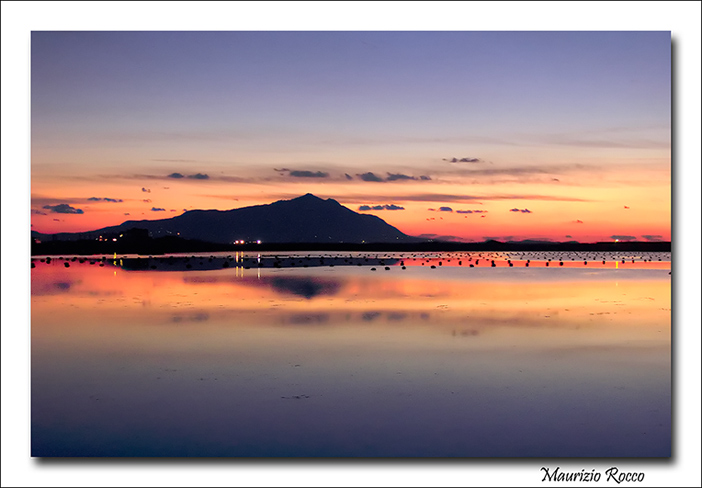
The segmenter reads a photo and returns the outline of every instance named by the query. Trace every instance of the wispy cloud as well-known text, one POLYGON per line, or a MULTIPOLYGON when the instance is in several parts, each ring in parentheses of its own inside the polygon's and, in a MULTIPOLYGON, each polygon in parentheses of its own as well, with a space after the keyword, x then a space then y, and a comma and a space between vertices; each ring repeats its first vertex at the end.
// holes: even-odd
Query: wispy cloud
POLYGON ((663 242, 663 236, 661 235, 643 235, 640 237, 642 237, 648 241, 653 242, 663 242))
POLYGON ((532 213, 530 210, 525 208, 525 209, 512 208, 511 210, 510 208, 510 212, 531 213, 532 213))
POLYGON ((165 209, 163 208, 152 207, 151 210, 151 211, 156 212, 165 211, 165 209))
POLYGON ((456 213, 463 214, 473 214, 488 213, 488 211, 486 210, 456 210, 456 213))
MULTIPOLYGON (((552 201, 589 202, 593 200, 565 196, 549 195, 519 194, 499 194, 477 195, 453 194, 404 194, 394 195, 387 197, 397 201, 435 202, 478 203, 481 201, 496 200, 519 200, 552 201)), ((350 194, 337 198, 343 201, 355 201, 372 200, 378 196, 363 194, 350 194)))
POLYGON ((628 241, 629 240, 636 240, 636 236, 624 235, 613 235, 609 238, 616 240, 628 241))

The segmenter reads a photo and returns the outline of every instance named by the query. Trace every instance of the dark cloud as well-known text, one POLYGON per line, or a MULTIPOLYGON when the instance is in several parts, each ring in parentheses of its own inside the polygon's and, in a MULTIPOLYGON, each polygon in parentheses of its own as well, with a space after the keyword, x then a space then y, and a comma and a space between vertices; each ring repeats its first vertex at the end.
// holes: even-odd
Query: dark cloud
POLYGON ((52 213, 71 214, 82 214, 84 213, 82 209, 72 207, 67 204, 58 204, 56 205, 46 205, 42 208, 50 210, 52 213))
POLYGON ((556 182, 560 182, 561 181, 557 178, 552 178, 552 181, 556 182))
POLYGON ((572 236, 570 235, 565 235, 566 238, 572 238, 572 236))
POLYGON ((355 175, 357 176, 362 180, 368 182, 381 182, 384 180, 373 173, 371 172, 366 172, 368 173, 359 174, 355 175))
POLYGON ((150 199, 143 199, 143 202, 146 203, 152 203, 152 200, 150 199))
POLYGON ((613 235, 609 237, 614 240, 636 240, 636 236, 620 235, 613 235))
POLYGON ((483 210, 456 210, 457 213, 461 214, 486 213, 489 211, 483 210))
POLYGON ((46 215, 48 214, 39 210, 31 209, 31 214, 34 215, 46 215))
POLYGON ((417 237, 424 238, 432 238, 437 237, 437 234, 421 234, 417 237))
POLYGON ((209 175, 201 173, 198 173, 190 175, 184 175, 178 172, 174 172, 166 176, 169 178, 176 179, 181 179, 185 178, 192 179, 196 179, 200 180, 209 179, 209 175))
POLYGON ((513 208, 509 210, 511 211, 509 212, 514 212, 529 213, 533 213, 529 210, 527 209, 523 209, 513 208))
POLYGON ((418 178, 404 174, 398 174, 388 173, 388 177, 384 180, 387 181, 410 180, 415 180, 418 178))
POLYGON ((94 202, 101 201, 119 203, 123 202, 123 199, 118 199, 110 198, 104 197, 106 198, 93 197, 91 197, 86 200, 91 201, 96 201, 94 202))
POLYGON ((143 187, 142 186, 141 191, 144 192, 150 193, 151 191, 152 190, 143 187))
POLYGON ((431 177, 427 175, 415 176, 399 173, 387 173, 388 176, 385 178, 380 177, 372 172, 368 172, 363 174, 356 174, 361 180, 371 182, 384 182, 407 181, 427 181, 431 180, 431 177))
POLYGON ((448 159, 444 158, 443 160, 448 162, 455 163, 479 163, 484 161, 478 158, 468 157, 458 158, 452 157, 454 158, 448 159))
POLYGON ((364 205, 360 206, 358 210, 360 211, 381 210, 405 210, 405 208, 394 204, 388 204, 390 205, 385 204, 387 205, 373 205, 375 206, 364 205))
POLYGON ((123 214, 126 216, 129 216, 130 214, 131 213, 127 212, 123 214))
POLYGON ((352 180, 353 178, 352 176, 346 173, 345 172, 345 176, 347 180, 352 180))
POLYGON ((312 172, 314 171, 300 170, 294 170, 289 172, 289 176, 295 177, 308 178, 325 178, 329 177, 329 173, 324 172, 320 171, 312 172))
POLYGON ((642 237, 648 241, 655 242, 663 242, 663 236, 661 235, 642 235, 642 237))
POLYGON ((441 212, 453 212, 453 209, 450 207, 440 207, 439 210, 441 212))
POLYGON ((578 224, 582 224, 585 223, 581 220, 576 220, 572 222, 578 224))
POLYGON ((165 211, 165 209, 163 208, 152 207, 151 210, 151 211, 155 212, 160 211, 165 211))

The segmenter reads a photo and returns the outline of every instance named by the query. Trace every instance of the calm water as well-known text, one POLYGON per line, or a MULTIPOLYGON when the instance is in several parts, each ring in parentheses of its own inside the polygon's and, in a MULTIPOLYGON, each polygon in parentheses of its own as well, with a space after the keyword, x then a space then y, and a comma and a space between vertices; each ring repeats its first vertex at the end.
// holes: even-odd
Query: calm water
POLYGON ((290 256, 259 255, 203 255, 184 260, 139 260, 142 270, 130 270, 130 259, 121 256, 104 261, 35 260, 32 272, 32 455, 37 456, 219 456, 490 457, 671 456, 670 255, 566 255, 530 254, 358 255, 316 253, 290 256))

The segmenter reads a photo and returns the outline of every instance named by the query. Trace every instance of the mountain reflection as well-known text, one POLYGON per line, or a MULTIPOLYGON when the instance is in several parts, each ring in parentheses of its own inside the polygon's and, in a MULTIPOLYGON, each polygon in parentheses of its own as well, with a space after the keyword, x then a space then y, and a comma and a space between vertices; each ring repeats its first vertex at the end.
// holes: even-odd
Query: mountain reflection
POLYGON ((268 280, 270 286, 276 291, 280 293, 287 293, 292 294, 310 299, 317 296, 323 295, 332 296, 337 294, 342 286, 340 280, 322 280, 317 278, 307 277, 275 277, 268 280))

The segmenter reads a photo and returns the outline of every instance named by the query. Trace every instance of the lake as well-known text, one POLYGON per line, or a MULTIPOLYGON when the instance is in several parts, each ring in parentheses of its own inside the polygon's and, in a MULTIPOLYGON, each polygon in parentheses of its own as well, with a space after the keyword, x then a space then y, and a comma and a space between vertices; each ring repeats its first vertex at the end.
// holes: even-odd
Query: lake
POLYGON ((553 254, 536 252, 415 254, 369 253, 231 253, 157 257, 131 256, 37 258, 33 260, 31 300, 32 456, 381 457, 669 457, 671 453, 671 282, 669 253, 632 254, 594 253, 553 254))

